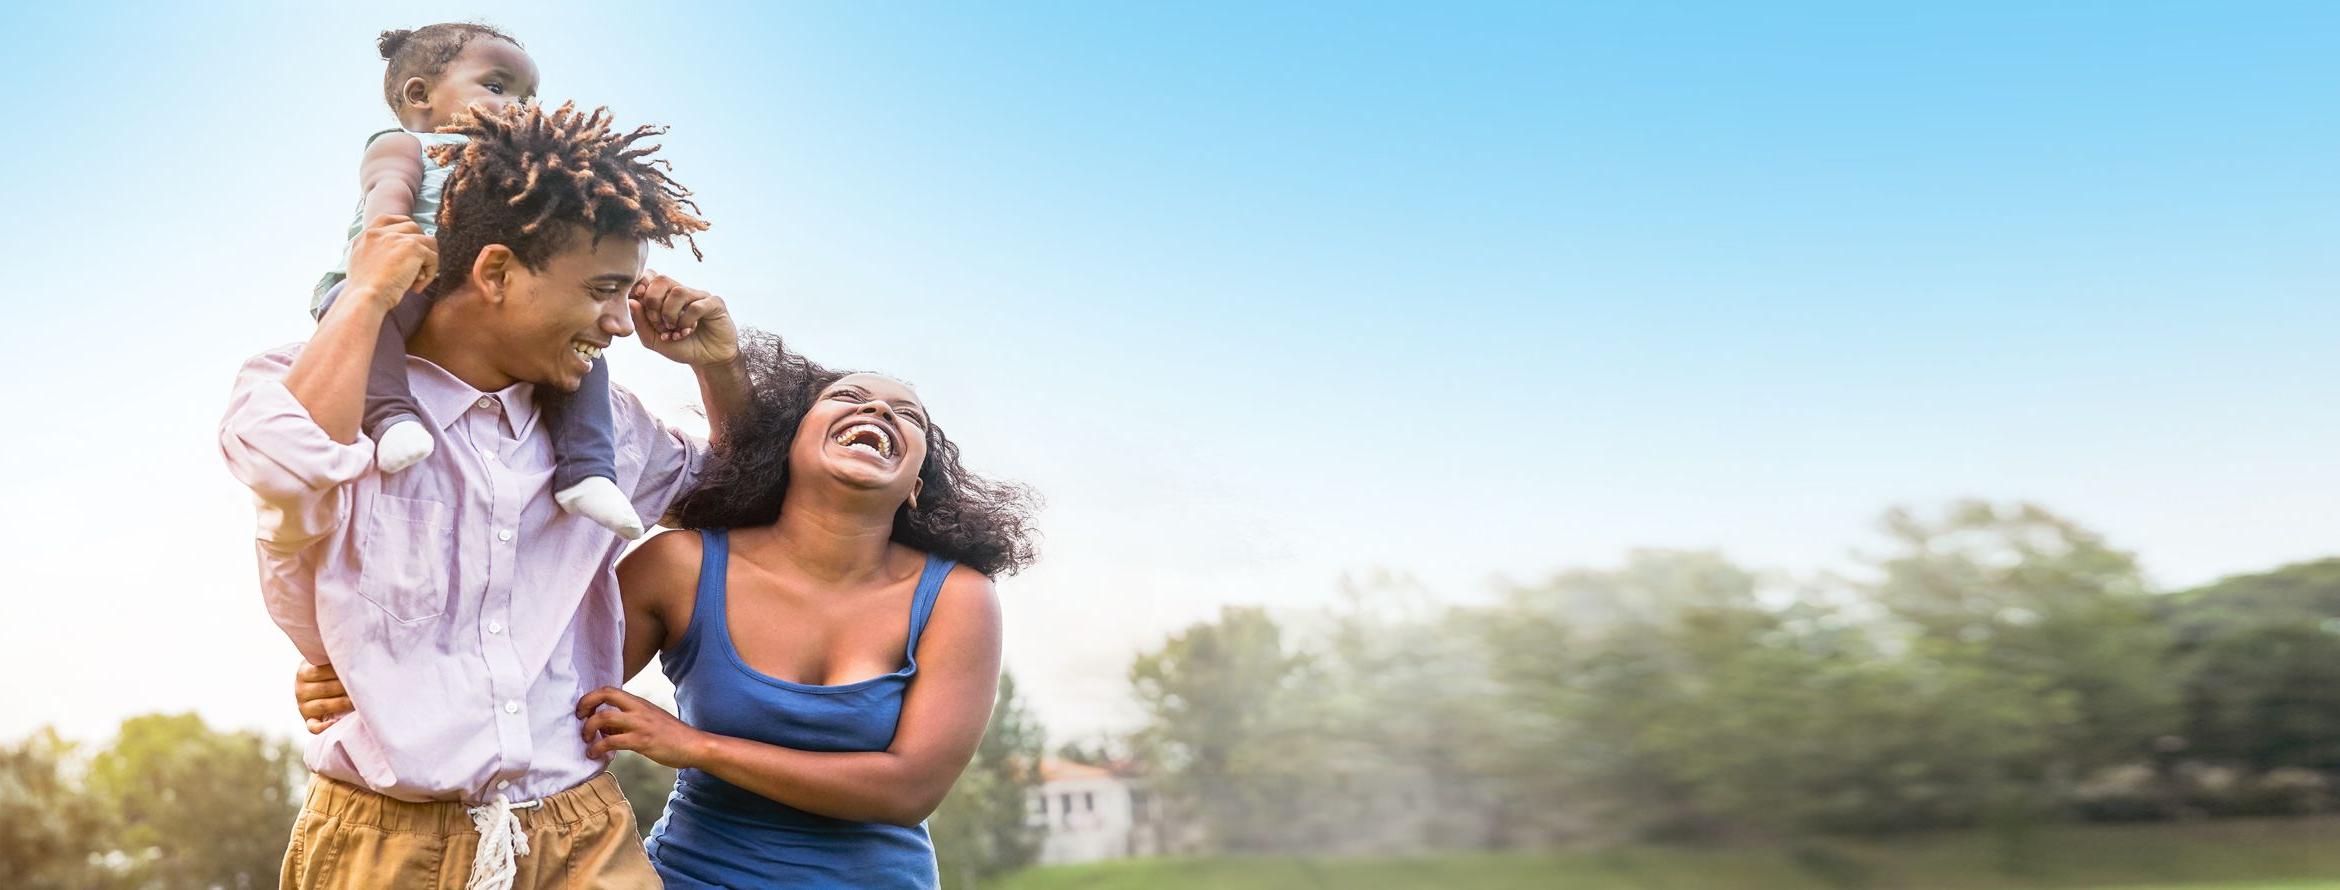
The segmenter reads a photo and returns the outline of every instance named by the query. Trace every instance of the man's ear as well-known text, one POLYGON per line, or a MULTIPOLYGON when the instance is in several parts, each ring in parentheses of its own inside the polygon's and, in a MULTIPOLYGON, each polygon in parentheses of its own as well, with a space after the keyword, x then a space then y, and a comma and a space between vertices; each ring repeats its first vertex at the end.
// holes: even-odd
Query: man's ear
POLYGON ((482 248, 475 259, 471 273, 471 282, 490 305, 500 305, 505 301, 515 283, 514 278, 520 266, 516 256, 507 245, 491 244, 482 248))
POLYGON ((422 77, 411 77, 401 84, 398 94, 403 105, 412 110, 427 110, 429 106, 429 85, 422 77))

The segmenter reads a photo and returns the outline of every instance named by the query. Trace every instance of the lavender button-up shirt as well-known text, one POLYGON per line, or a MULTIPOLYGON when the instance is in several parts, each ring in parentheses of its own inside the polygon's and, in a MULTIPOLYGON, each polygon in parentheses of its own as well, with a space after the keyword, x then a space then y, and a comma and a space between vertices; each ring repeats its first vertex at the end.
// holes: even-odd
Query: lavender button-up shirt
MULTIPOLYGON (((249 359, 238 374, 219 438, 229 469, 258 497, 258 572, 268 612, 309 661, 334 663, 356 709, 312 741, 305 760, 311 771, 402 799, 483 802, 500 793, 516 802, 541 798, 592 779, 604 766, 587 756, 574 706, 587 691, 622 681, 622 614, 614 570, 623 542, 609 530, 559 510, 551 498, 552 447, 527 383, 483 394, 427 360, 408 357, 408 380, 438 447, 430 457, 394 475, 374 471, 372 442, 334 443, 282 383, 300 347, 292 344, 249 359)), ((657 420, 625 389, 612 387, 618 482, 642 516, 657 517, 695 481, 704 462, 705 445, 657 420)))

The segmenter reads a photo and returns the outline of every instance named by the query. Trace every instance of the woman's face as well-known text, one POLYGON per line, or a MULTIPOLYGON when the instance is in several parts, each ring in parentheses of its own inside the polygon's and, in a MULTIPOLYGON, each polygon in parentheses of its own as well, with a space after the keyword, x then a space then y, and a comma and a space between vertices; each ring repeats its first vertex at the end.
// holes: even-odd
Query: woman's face
POLYGON ((833 479, 853 489, 887 493, 889 502, 898 504, 910 496, 926 456, 928 419, 913 389, 903 382, 877 374, 851 374, 827 386, 815 400, 799 427, 790 452, 790 475, 803 479, 833 479))

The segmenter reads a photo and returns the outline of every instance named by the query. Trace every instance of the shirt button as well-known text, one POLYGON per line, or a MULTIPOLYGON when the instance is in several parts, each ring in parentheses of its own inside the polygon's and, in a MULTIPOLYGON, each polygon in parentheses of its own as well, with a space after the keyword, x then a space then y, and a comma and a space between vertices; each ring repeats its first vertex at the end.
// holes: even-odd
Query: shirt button
POLYGON ((499 780, 496 784, 496 789, 501 790, 508 789, 511 783, 507 780, 499 780))
POLYGON ((516 714, 520 708, 520 704, 516 701, 508 701, 503 705, 504 711, 508 714, 516 714))
POLYGON ((477 407, 484 409, 493 409, 494 403, 490 397, 482 397, 477 402, 477 407))
POLYGON ((499 621, 490 620, 487 625, 487 631, 492 634, 499 634, 504 630, 504 625, 499 621))
POLYGON ((513 534, 509 529, 497 531, 497 537, 499 541, 508 542, 512 540, 513 534))

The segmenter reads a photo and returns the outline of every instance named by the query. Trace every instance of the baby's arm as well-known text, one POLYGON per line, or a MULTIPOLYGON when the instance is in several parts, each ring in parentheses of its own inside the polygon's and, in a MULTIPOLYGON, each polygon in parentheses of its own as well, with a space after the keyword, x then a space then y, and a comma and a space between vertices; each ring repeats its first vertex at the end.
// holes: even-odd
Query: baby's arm
POLYGON ((359 218, 369 220, 385 215, 408 216, 412 214, 417 194, 422 183, 423 169, 420 142, 410 133, 396 132, 375 139, 367 147, 360 169, 363 208, 359 218))

